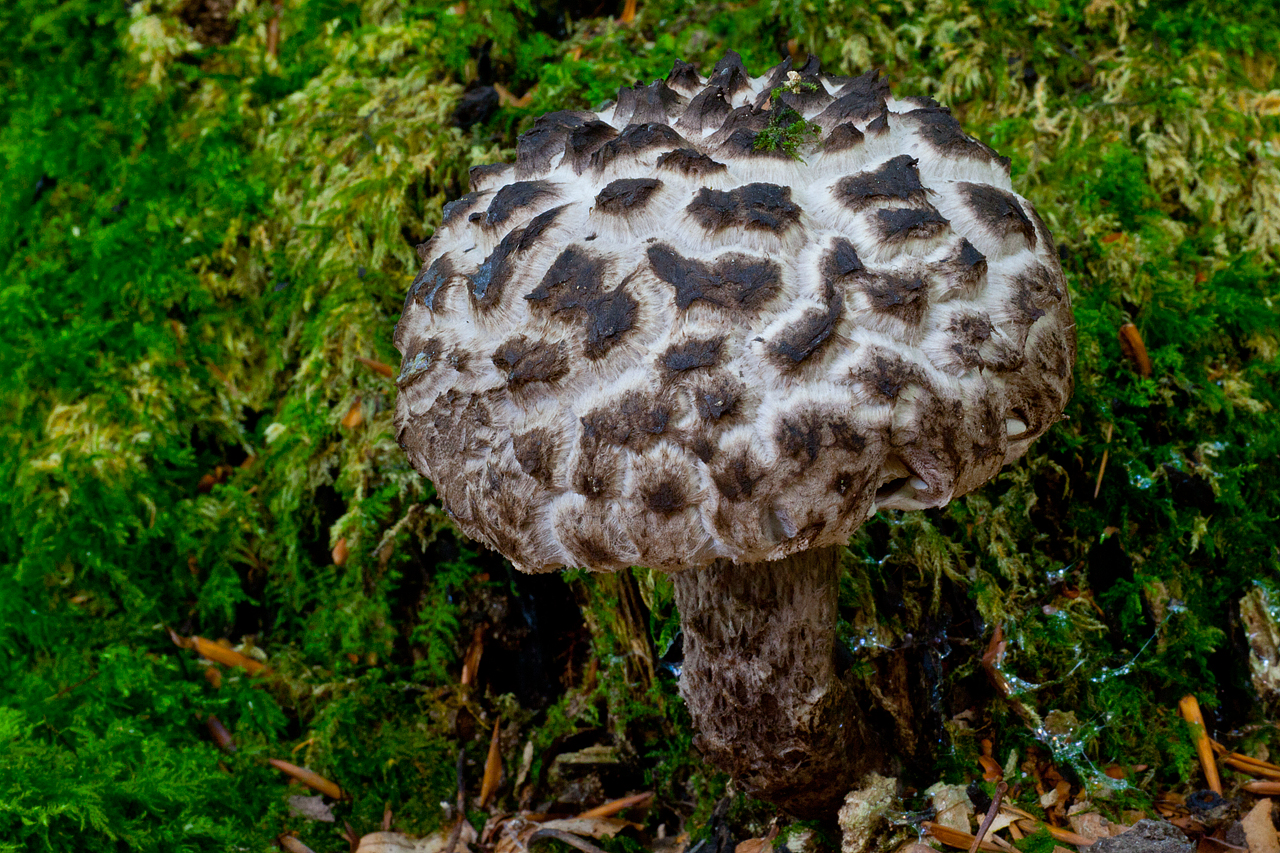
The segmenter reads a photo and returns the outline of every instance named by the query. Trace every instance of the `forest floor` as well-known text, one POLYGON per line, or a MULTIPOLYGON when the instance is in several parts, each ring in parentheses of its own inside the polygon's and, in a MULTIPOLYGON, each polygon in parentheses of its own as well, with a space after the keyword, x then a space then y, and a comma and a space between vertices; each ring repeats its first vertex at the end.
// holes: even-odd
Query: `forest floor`
POLYGON ((0 851, 170 851, 402 849, 513 852, 530 845, 701 853, 835 850, 889 850, 921 839, 966 848, 988 808, 995 816, 987 846, 1045 853, 1159 814, 1180 824, 1207 852, 1265 843, 1266 796, 1280 794, 1280 652, 1280 14, 1269 0, 1229 4, 1148 0, 920 0, 697 3, 526 0, 394 3, 389 0, 12 0, 0 5, 0 395, 0 684, 0 851), (652 571, 527 576, 460 536, 395 442, 392 328, 444 203, 465 193, 470 166, 513 159, 517 135, 547 110, 595 108, 625 86, 664 77, 678 57, 706 72, 730 48, 757 74, 789 55, 814 54, 831 74, 881 68, 897 93, 927 95, 950 107, 968 132, 1012 158, 1014 188, 1033 202, 1058 241, 1077 320, 1076 393, 1060 423, 988 486, 935 512, 879 514, 848 543, 841 602, 843 636, 866 667, 896 660, 925 698, 909 709, 922 743, 889 788, 862 791, 843 821, 796 821, 744 795, 700 761, 676 686, 680 647, 670 582, 652 571))

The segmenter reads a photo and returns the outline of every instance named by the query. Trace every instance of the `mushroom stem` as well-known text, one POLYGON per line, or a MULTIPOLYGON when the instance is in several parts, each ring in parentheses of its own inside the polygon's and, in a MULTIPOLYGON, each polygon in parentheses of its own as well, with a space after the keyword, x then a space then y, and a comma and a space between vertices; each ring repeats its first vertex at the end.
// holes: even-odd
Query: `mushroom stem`
POLYGON ((831 546, 807 551, 773 562, 740 565, 722 559, 705 568, 673 573, 672 578, 684 636, 684 659, 680 687, 698 733, 695 742, 707 761, 732 775, 746 792, 777 804, 802 817, 831 817, 845 795, 867 771, 882 764, 887 746, 871 735, 864 707, 836 659, 839 547, 831 546))

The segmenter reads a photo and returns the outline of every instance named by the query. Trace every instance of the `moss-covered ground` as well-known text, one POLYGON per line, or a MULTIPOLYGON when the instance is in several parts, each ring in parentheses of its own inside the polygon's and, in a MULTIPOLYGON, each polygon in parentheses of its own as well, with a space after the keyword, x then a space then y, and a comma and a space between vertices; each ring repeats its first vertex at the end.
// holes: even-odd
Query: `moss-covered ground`
POLYGON ((681 830, 725 840, 760 831, 771 811, 735 795, 698 761, 671 675, 676 627, 665 581, 640 569, 618 577, 525 577, 457 535, 392 438, 391 328, 442 203, 465 192, 469 166, 513 157, 515 138, 541 111, 598 106, 621 86, 663 77, 677 56, 706 68, 731 47, 758 73, 791 51, 816 53, 826 70, 848 74, 879 66, 898 92, 931 96, 951 107, 969 132, 1012 157, 1014 181, 1057 235, 1079 326, 1078 390, 1064 420, 993 484, 939 512, 880 515, 849 544, 846 636, 863 666, 901 649, 932 697, 912 710, 927 744, 903 772, 908 787, 980 779, 984 740, 1023 804, 1035 805, 1036 755, 1084 794, 1135 810, 1203 785, 1176 701, 1196 694, 1218 739, 1259 756, 1279 750, 1274 703, 1255 692, 1238 601, 1259 584, 1280 593, 1280 16, 1273 3, 1142 0, 917 0, 697 3, 645 0, 625 23, 622 2, 313 0, 10 0, 0 5, 0 802, 0 851, 212 851, 269 849, 289 829, 320 853, 347 849, 343 820, 358 834, 376 830, 389 808, 396 828, 423 835, 449 823, 461 775, 471 821, 521 807, 570 813, 634 791, 655 790, 640 833, 601 843, 634 849, 681 830), (288 797, 302 792, 264 759, 303 763, 346 789, 332 824, 289 815, 288 797), (263 674, 208 663, 172 640, 199 635, 267 663, 263 674), (506 777, 484 807, 477 798, 495 722, 506 777), (1146 345, 1149 376, 1118 337, 1127 322, 1146 345), (208 730, 211 715, 229 730, 239 750, 221 751, 208 730))

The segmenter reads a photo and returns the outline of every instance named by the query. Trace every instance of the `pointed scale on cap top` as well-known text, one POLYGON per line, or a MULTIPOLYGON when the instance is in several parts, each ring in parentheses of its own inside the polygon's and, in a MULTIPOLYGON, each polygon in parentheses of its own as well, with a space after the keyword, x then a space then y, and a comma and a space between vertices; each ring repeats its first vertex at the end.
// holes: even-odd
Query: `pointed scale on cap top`
POLYGON ((1071 391, 1075 341, 1068 295, 1051 236, 1030 204, 1011 189, 1008 161, 964 133, 949 111, 927 98, 895 98, 875 72, 847 79, 783 64, 753 79, 732 53, 706 79, 680 61, 666 80, 626 90, 602 113, 561 111, 541 117, 519 143, 516 164, 474 168, 472 192, 448 206, 445 221, 421 251, 424 264, 409 292, 394 340, 403 355, 396 414, 399 441, 465 533, 497 549, 527 572, 574 566, 609 569, 638 564, 671 571, 724 559, 751 564, 846 540, 876 509, 936 507, 984 483, 1059 418, 1071 391), (780 117, 809 124, 793 151, 764 150, 753 142, 780 117))

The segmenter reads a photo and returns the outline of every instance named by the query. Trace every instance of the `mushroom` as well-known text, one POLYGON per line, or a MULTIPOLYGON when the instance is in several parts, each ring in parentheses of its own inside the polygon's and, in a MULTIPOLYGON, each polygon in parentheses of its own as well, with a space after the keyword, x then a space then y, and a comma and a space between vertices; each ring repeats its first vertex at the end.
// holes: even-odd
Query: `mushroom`
POLYGON ((1011 189, 1009 161, 964 133, 950 111, 929 98, 895 98, 875 71, 852 78, 821 74, 814 59, 798 70, 789 60, 754 78, 730 51, 706 80, 680 60, 666 79, 622 91, 600 112, 564 111, 543 115, 518 141, 516 163, 475 166, 471 192, 445 206, 442 225, 418 251, 423 265, 410 288, 394 339, 403 356, 395 418, 399 442, 461 529, 529 573, 574 566, 607 571, 638 564, 671 573, 686 640, 681 686, 704 756, 754 794, 802 815, 829 814, 846 790, 894 748, 864 718, 867 702, 836 663, 839 549, 876 510, 938 507, 986 482, 1059 418, 1071 391, 1075 342, 1068 294, 1052 238, 1032 206, 1011 189))

